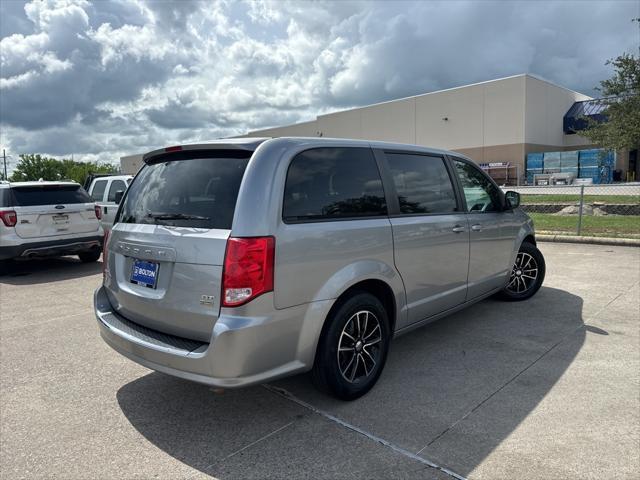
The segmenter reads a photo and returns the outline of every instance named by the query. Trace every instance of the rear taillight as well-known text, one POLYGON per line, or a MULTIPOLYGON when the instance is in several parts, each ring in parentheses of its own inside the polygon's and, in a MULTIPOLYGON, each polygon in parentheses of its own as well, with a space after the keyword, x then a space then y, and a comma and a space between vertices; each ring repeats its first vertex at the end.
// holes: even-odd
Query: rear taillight
POLYGON ((97 205, 94 205, 94 209, 96 218, 99 220, 102 218, 102 214, 101 207, 97 205))
POLYGON ((250 238, 229 238, 227 245, 224 261, 221 304, 225 307, 232 307, 244 304, 262 294, 273 290, 275 241, 274 237, 254 237, 250 238))
POLYGON ((17 223, 17 215, 15 211, 11 210, 0 210, 0 217, 5 226, 10 227, 14 227, 17 223))

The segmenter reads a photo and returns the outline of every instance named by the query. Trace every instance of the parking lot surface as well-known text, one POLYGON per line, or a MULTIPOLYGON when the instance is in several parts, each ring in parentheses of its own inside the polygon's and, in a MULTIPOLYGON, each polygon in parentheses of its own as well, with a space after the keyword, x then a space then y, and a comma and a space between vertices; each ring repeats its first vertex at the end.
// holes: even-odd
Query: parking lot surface
POLYGON ((148 370, 116 354, 100 340, 92 309, 92 292, 101 283, 101 264, 85 265, 70 257, 20 265, 16 274, 0 279, 0 478, 358 478, 446 479, 547 478, 635 478, 640 468, 640 249, 589 245, 540 244, 548 262, 546 284, 534 298, 522 303, 505 303, 491 299, 394 340, 385 370, 376 387, 362 399, 345 404, 315 391, 307 374, 248 389, 220 392, 148 370))

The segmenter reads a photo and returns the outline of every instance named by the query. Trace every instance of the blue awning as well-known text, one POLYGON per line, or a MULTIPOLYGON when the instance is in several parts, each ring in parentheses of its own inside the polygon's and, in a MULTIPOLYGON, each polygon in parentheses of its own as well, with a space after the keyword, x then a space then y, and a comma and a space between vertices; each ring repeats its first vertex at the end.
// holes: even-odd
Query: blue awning
POLYGON ((605 113, 607 106, 597 99, 575 102, 567 112, 563 119, 563 127, 564 133, 568 134, 575 133, 586 128, 588 124, 587 118, 591 119, 597 122, 602 122, 606 120, 606 113, 605 113))

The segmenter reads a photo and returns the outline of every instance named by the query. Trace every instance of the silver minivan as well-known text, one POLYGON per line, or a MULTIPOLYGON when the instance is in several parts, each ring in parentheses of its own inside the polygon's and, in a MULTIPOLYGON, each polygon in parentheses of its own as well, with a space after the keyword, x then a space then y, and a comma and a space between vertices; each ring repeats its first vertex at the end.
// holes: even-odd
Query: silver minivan
POLYGON ((495 294, 507 300, 525 300, 536 293, 544 280, 545 262, 535 242, 532 220, 520 209, 517 192, 503 193, 490 177, 461 154, 410 145, 329 138, 247 138, 165 148, 144 155, 144 166, 124 194, 112 229, 105 240, 104 283, 94 294, 95 311, 102 336, 111 347, 132 360, 157 371, 222 388, 247 386, 310 370, 316 385, 341 399, 355 399, 373 387, 383 369, 392 337, 409 331, 495 294))

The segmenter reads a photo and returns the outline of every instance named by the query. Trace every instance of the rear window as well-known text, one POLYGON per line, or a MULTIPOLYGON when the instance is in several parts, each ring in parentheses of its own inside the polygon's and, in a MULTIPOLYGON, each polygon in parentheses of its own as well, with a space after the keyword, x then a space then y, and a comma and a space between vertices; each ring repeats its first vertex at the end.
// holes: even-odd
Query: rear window
POLYGON ((131 184, 127 192, 117 221, 124 223, 164 225, 210 229, 231 229, 232 222, 240 184, 252 152, 242 152, 233 156, 242 156, 246 158, 220 157, 196 158, 165 161, 146 165, 131 184))
POLYGON ((371 149, 366 148, 319 148, 301 152, 292 160, 288 170, 284 195, 283 218, 285 222, 300 222, 386 215, 387 209, 381 178, 371 149))
POLYGON ((92 203, 92 199, 88 195, 85 190, 78 185, 42 185, 44 186, 12 187, 14 206, 29 206, 48 205, 71 204, 92 203))

